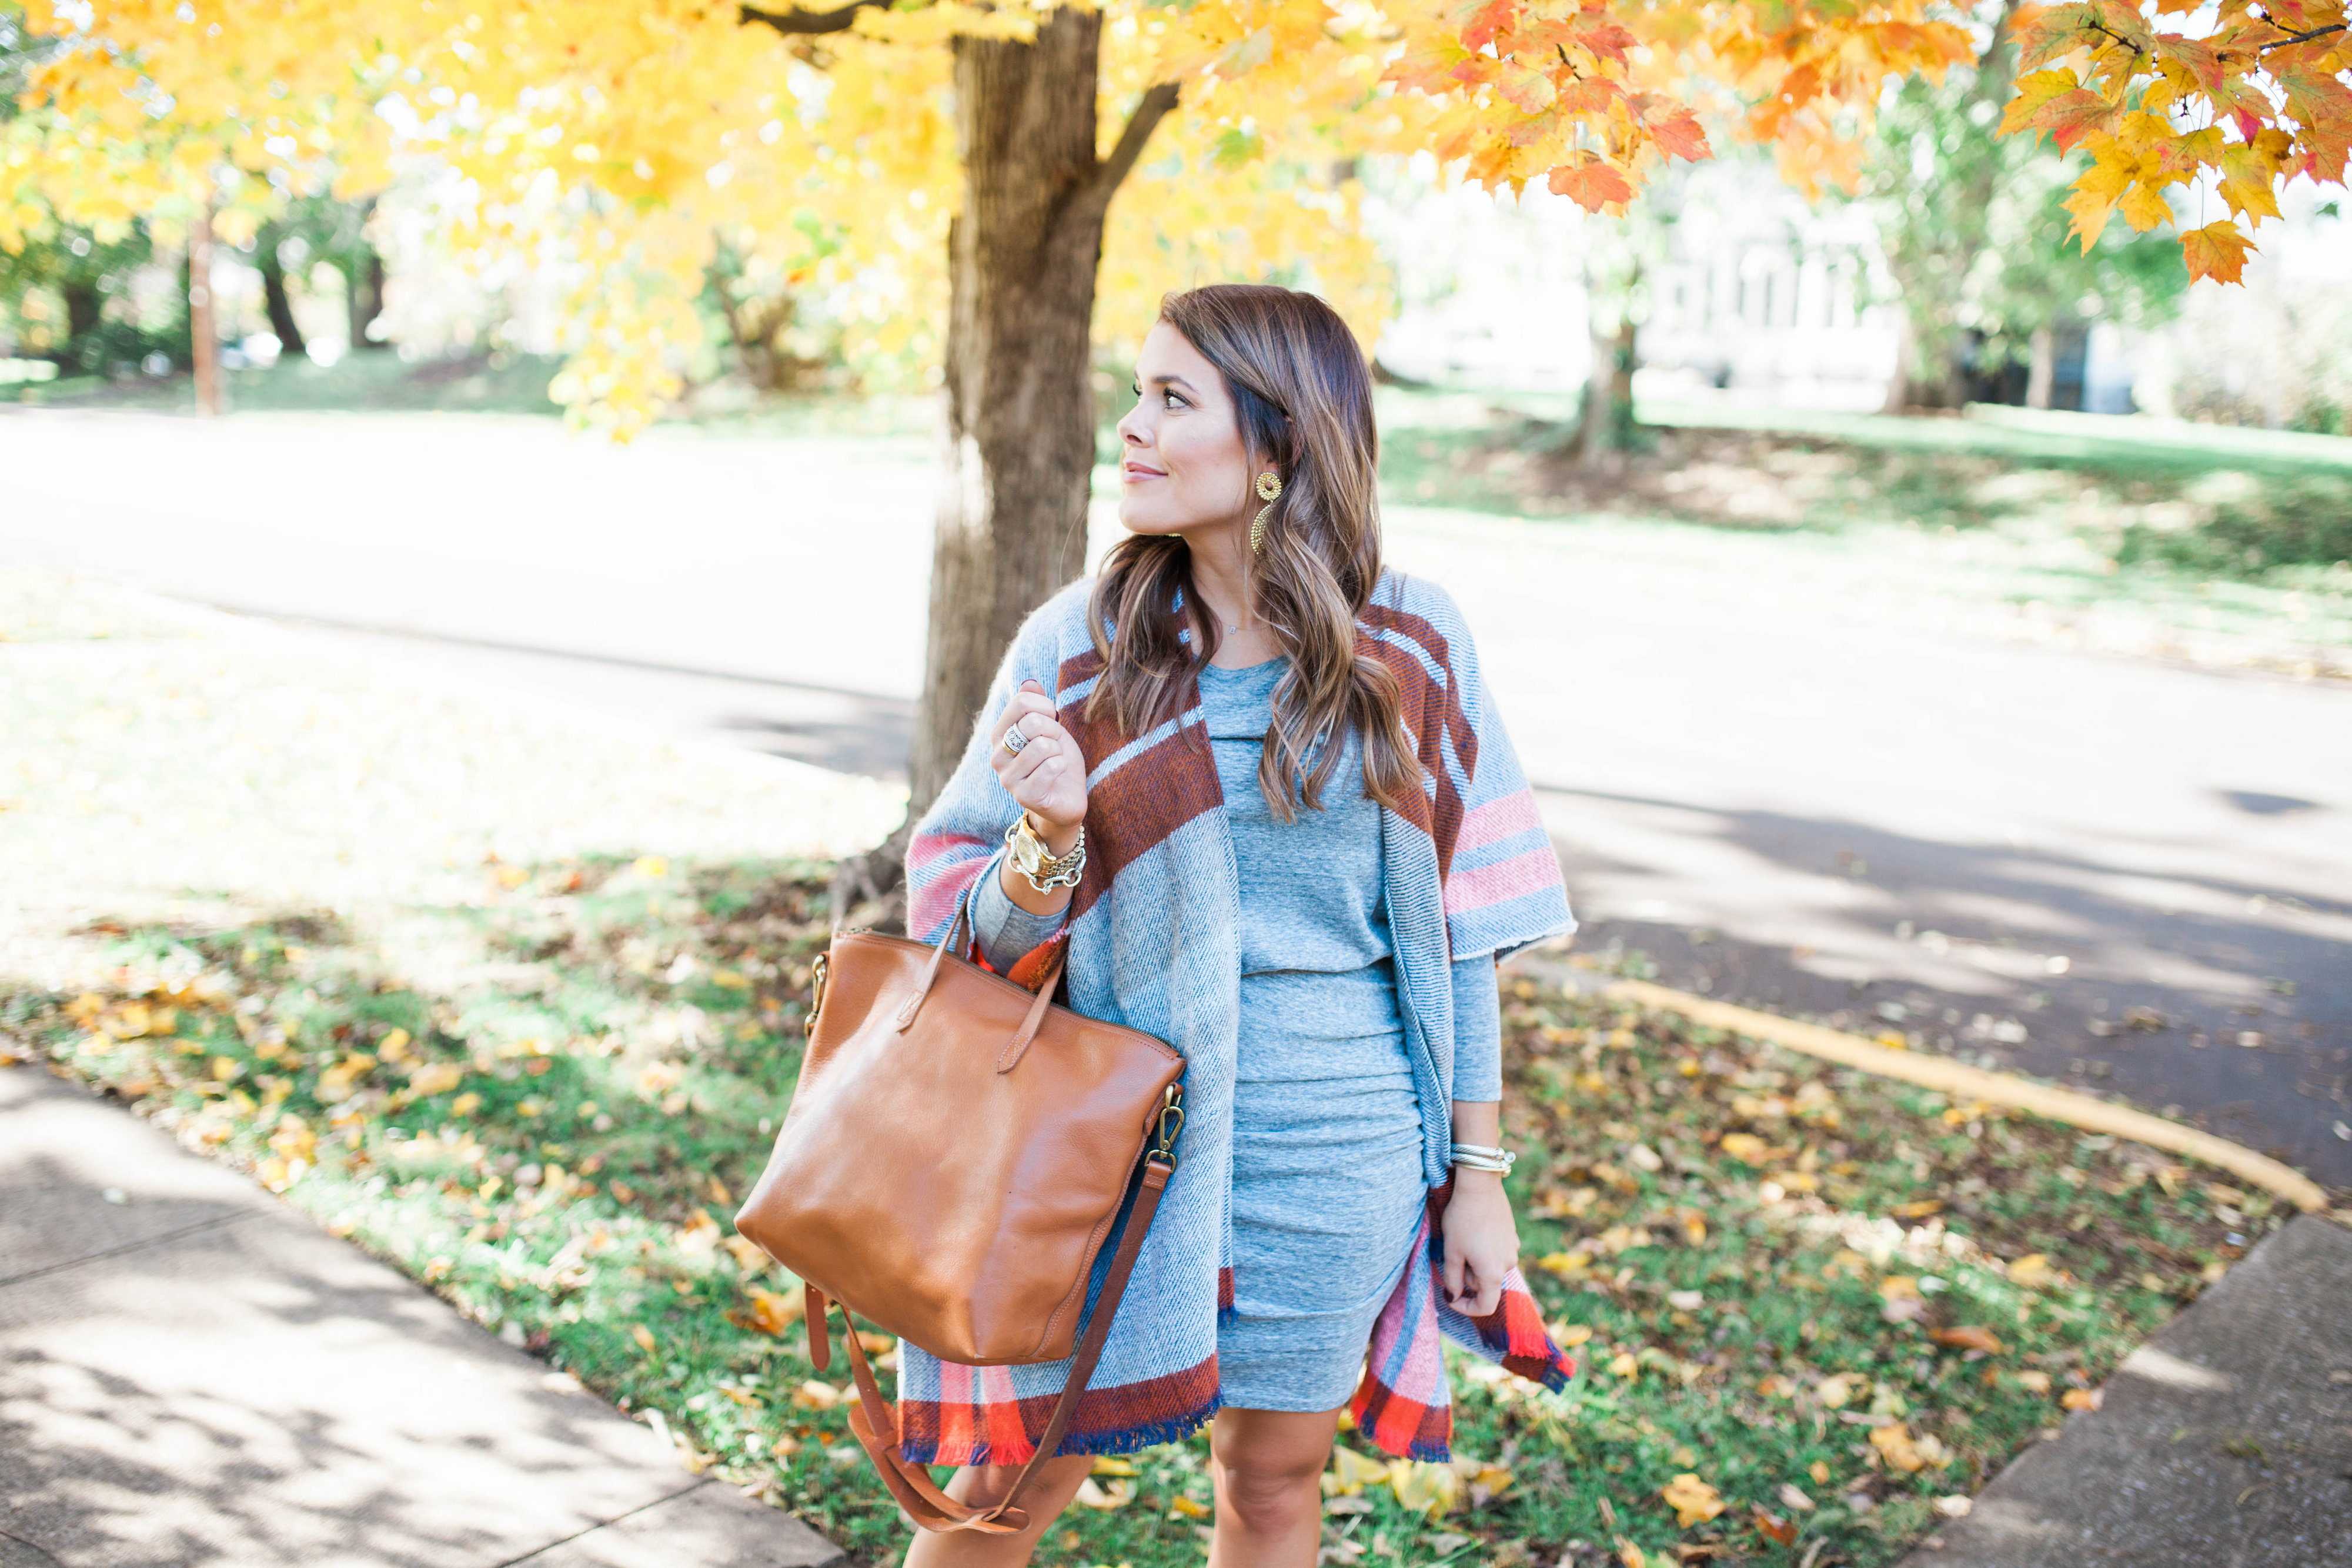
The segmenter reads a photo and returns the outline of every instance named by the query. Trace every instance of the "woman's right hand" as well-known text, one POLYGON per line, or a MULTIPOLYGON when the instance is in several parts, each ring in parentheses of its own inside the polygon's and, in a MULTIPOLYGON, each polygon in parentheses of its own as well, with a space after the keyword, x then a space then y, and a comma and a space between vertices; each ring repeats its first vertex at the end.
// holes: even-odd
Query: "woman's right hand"
POLYGON ((1034 827, 1052 854, 1066 854, 1074 846, 1087 807, 1087 761, 1077 743, 1059 723, 1057 709, 1038 681, 1024 681, 991 731, 990 762, 1010 795, 1031 814, 1034 827), (1004 749, 1003 737, 1017 726, 1027 742, 1016 754, 1004 749))

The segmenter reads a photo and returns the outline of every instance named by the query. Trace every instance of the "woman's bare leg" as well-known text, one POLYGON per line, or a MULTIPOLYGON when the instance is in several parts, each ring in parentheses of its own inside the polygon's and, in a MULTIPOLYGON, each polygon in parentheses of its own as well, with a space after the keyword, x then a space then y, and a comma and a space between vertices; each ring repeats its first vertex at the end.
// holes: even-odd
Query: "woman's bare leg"
POLYGON ((1212 1431, 1212 1472, 1216 1495, 1216 1519, 1207 1568, 1313 1568, 1319 1548, 1322 1511, 1319 1478, 1329 1458, 1339 1412, 1305 1413, 1227 1409, 1217 1414, 1212 1431))
MULTIPOLYGON (((919 1530, 905 1559, 905 1568, 1024 1568, 1045 1531, 1066 1508, 1090 1472, 1092 1458, 1077 1454, 1055 1458, 1045 1466, 1021 1503, 1031 1523, 1018 1534, 990 1534, 970 1531, 939 1533, 919 1530)), ((950 1496, 966 1503, 991 1504, 1003 1498, 1022 1471, 1019 1466, 963 1467, 946 1489, 950 1496)))

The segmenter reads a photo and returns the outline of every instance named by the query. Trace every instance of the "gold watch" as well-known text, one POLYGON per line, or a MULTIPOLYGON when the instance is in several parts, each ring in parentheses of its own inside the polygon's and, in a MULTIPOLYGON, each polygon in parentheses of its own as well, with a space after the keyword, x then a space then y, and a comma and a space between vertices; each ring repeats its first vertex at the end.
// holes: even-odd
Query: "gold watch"
POLYGON ((1076 841, 1069 853, 1057 857, 1050 855, 1031 825, 1025 810, 1006 830, 1005 841, 1013 866, 1041 895, 1063 888, 1076 888, 1086 862, 1086 836, 1081 824, 1076 841))

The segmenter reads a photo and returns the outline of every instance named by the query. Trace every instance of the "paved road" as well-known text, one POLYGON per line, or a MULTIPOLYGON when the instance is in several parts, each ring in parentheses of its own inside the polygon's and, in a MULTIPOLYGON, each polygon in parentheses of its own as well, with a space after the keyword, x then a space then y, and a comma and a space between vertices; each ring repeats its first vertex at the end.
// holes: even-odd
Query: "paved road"
MULTIPOLYGON (((1390 520, 1396 560, 1448 584, 1467 609, 1588 920, 1584 946, 1647 951, 1667 983, 1875 1030, 2168 1106, 2346 1186, 2352 1174, 2352 690, 1970 639, 1864 616, 1796 582, 1588 549, 1574 530, 1398 508, 1390 520)), ((672 429, 614 449, 526 419, 247 415, 214 426, 160 417, 39 411, 0 415, 0 563, 75 570, 279 619, 345 645, 646 724, 856 770, 888 772, 902 755, 919 666, 929 525, 922 444, 732 438, 672 429)))

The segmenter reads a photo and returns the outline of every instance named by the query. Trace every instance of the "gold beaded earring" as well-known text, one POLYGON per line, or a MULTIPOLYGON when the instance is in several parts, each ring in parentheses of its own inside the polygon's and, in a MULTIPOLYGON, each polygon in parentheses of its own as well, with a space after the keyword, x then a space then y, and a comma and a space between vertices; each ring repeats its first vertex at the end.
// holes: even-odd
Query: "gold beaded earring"
POLYGON ((1265 504, 1255 516, 1250 529, 1250 545, 1254 554, 1261 551, 1273 503, 1283 492, 1282 479, 1276 473, 1266 472, 1258 476, 1255 484, 1255 494, 1265 504))

